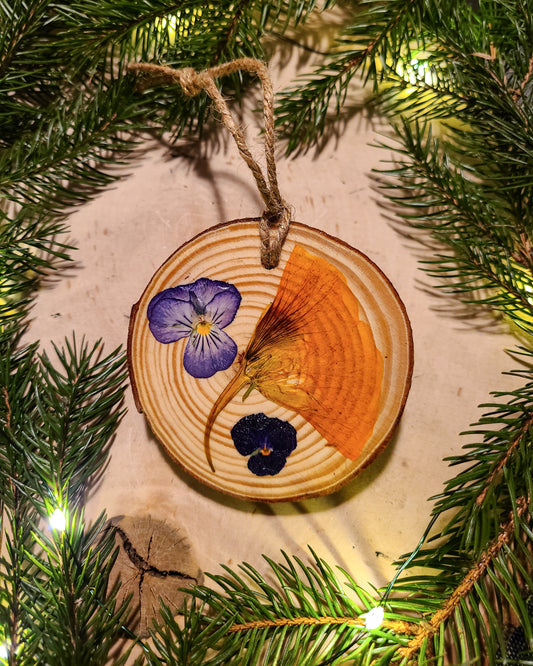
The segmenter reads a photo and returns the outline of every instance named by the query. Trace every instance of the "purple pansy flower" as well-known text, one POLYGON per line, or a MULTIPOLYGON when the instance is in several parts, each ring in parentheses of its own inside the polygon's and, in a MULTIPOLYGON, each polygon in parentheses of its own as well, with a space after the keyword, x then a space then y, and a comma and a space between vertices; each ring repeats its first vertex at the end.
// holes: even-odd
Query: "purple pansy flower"
POLYGON ((286 459, 296 447, 296 429, 289 423, 277 418, 267 417, 263 412, 243 417, 232 427, 231 434, 236 449, 242 456, 249 456, 248 467, 252 473, 259 476, 274 475, 279 473, 286 464, 286 459))
POLYGON ((166 344, 188 337, 183 359, 184 369, 195 378, 209 378, 218 371, 227 369, 233 362, 237 353, 237 346, 230 336, 222 330, 233 321, 241 301, 240 293, 234 285, 221 281, 200 278, 193 283, 165 289, 152 298, 148 306, 147 313, 150 331, 159 342, 166 344))

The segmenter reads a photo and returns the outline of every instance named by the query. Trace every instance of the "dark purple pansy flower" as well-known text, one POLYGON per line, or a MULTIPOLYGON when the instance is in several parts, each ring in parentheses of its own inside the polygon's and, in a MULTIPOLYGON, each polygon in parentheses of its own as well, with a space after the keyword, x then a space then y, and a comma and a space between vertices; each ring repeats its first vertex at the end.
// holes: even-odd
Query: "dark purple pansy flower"
POLYGON ((285 465, 287 458, 296 447, 296 430, 290 423, 276 418, 267 417, 264 413, 250 414, 240 419, 231 430, 231 435, 237 451, 244 456, 249 456, 248 467, 252 473, 259 476, 274 475, 280 472, 285 465))
POLYGON ((217 371, 227 369, 233 362, 237 353, 237 347, 234 341, 222 330, 233 321, 241 301, 240 293, 234 285, 221 281, 200 278, 193 283, 165 289, 152 298, 148 306, 147 313, 150 331, 159 342, 166 344, 188 337, 183 359, 185 370, 194 377, 199 378, 212 377, 217 371))

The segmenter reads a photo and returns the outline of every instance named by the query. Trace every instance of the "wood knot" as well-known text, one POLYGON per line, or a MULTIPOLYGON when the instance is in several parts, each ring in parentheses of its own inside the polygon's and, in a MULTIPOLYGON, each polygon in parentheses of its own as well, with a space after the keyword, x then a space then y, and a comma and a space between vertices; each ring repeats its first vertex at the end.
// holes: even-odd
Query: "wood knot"
POLYGON ((261 242, 261 262, 264 268, 269 270, 277 267, 280 258, 281 250, 289 229, 291 212, 289 207, 283 203, 281 209, 277 211, 264 211, 262 216, 259 221, 259 231, 261 242))

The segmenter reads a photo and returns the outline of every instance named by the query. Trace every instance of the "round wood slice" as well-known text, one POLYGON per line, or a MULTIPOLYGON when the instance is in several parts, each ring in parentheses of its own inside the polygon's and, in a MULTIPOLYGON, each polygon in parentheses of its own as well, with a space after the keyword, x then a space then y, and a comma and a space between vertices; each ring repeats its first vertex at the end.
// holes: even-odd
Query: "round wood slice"
MULTIPOLYGON (((260 264, 260 243, 256 218, 248 218, 213 227, 180 247, 157 271, 132 311, 128 344, 129 370, 137 406, 145 415, 154 434, 170 455, 192 476, 211 487, 238 498, 265 502, 292 501, 328 494, 342 487, 374 459, 390 439, 404 407, 411 381, 413 358, 411 327, 403 304, 391 283, 378 267, 362 253, 324 232, 293 222, 276 269, 266 271, 260 264), (268 400, 257 390, 252 390, 243 402, 241 390, 217 416, 210 436, 210 448, 215 472, 210 466, 204 450, 204 436, 207 419, 217 398, 237 372, 242 355, 263 312, 274 301, 283 271, 295 246, 327 261, 338 270, 359 304, 359 319, 369 325, 375 346, 383 359, 383 372, 376 421, 370 436, 355 460, 349 459, 335 448, 299 413, 268 400), (202 277, 231 283, 239 290, 242 300, 234 320, 224 329, 238 345, 239 354, 231 367, 208 378, 196 379, 184 370, 182 358, 186 340, 163 345, 155 339, 148 327, 147 307, 153 297, 164 289, 191 283, 202 277), (247 468, 247 458, 238 453, 231 437, 231 429, 243 416, 260 413, 289 422, 297 432, 297 446, 278 475, 256 476, 247 468)), ((337 395, 334 400, 343 401, 343 395, 337 395)))
POLYGON ((121 585, 117 595, 117 603, 121 604, 130 596, 131 615, 127 618, 127 627, 141 637, 147 637, 154 621, 162 622, 160 611, 162 602, 176 614, 183 612, 183 605, 187 598, 186 588, 199 584, 203 581, 203 576, 197 564, 189 542, 180 529, 148 515, 141 516, 116 516, 109 521, 115 532, 115 543, 118 548, 117 558, 111 571, 108 585, 111 590, 119 581, 121 585))

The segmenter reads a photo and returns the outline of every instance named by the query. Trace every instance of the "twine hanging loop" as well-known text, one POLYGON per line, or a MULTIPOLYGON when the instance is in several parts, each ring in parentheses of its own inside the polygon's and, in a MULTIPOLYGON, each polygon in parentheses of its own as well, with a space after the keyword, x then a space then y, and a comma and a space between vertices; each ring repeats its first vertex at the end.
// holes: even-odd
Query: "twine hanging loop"
POLYGON ((223 123, 231 133, 236 143, 240 154, 252 172, 266 207, 259 222, 259 233, 261 241, 261 262, 264 268, 271 269, 278 265, 282 246, 289 230, 291 210, 281 196, 278 184, 275 159, 274 96, 271 79, 266 66, 263 62, 252 58, 242 58, 198 72, 192 68, 174 69, 170 67, 143 63, 133 63, 128 66, 128 71, 141 76, 140 88, 145 89, 153 85, 179 83, 187 96, 195 96, 204 90, 211 97, 223 123), (266 179, 260 166, 253 156, 246 142, 242 128, 235 121, 225 100, 215 82, 215 78, 230 74, 237 71, 245 71, 256 74, 261 81, 263 93, 263 108, 265 131, 265 145, 266 179))
POLYGON ((264 267, 268 269, 275 268, 278 264, 282 246, 289 230, 290 220, 290 209, 286 206, 285 206, 277 213, 271 213, 268 211, 264 211, 259 222, 259 233, 261 240, 261 262, 264 267))

